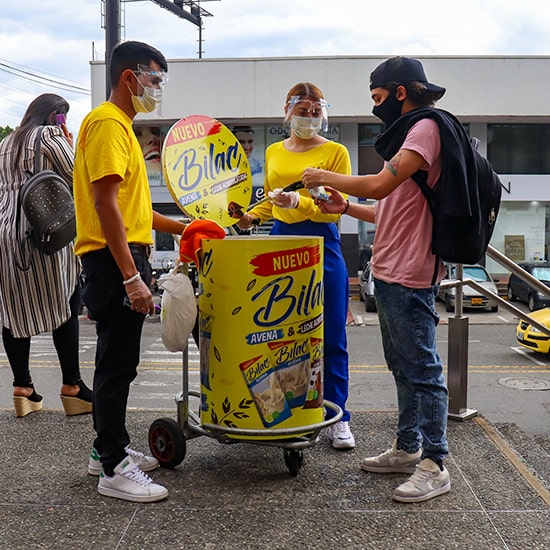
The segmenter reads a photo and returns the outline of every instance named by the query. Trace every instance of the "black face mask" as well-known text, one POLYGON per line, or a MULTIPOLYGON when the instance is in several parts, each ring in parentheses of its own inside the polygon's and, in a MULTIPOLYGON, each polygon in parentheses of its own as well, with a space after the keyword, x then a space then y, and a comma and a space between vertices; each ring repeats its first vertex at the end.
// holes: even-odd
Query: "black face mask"
POLYGON ((398 100, 395 93, 391 93, 381 104, 373 107, 372 114, 381 120, 388 127, 400 117, 403 103, 403 100, 398 100))

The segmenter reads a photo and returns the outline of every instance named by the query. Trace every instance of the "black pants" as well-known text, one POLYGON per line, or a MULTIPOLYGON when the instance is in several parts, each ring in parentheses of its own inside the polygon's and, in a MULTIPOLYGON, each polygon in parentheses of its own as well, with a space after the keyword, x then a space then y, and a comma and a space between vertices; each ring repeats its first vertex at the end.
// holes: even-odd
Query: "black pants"
MULTIPOLYGON (((82 263, 85 274, 83 298, 92 318, 96 323, 97 341, 93 387, 93 419, 96 436, 93 447, 98 451, 106 475, 111 476, 117 464, 126 456, 125 447, 129 444, 130 440, 126 427, 126 411, 130 385, 137 375, 137 367, 139 363, 141 334, 145 315, 133 311, 123 303, 126 294, 121 273, 108 247, 99 251, 88 253, 82 256, 82 263)), ((145 282, 149 286, 151 279, 151 267, 148 261, 145 247, 131 246, 132 252, 136 266, 145 282)))
MULTIPOLYGON (((80 288, 78 283, 70 299, 70 307, 71 315, 67 322, 51 332, 59 360, 62 374, 62 384, 75 385, 81 378, 79 364, 79 324, 78 317, 81 300, 80 288)), ((14 338, 9 328, 2 327, 2 340, 14 377, 13 386, 25 387, 32 385, 32 379, 29 367, 31 337, 14 338)))

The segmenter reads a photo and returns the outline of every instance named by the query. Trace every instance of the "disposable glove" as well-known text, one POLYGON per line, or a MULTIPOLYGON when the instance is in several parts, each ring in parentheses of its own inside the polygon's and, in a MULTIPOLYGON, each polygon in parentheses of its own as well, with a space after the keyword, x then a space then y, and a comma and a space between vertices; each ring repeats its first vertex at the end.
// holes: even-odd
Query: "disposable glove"
POLYGON ((299 202, 299 193, 295 191, 285 192, 281 188, 277 188, 272 191, 268 191, 268 195, 272 202, 272 203, 281 208, 288 209, 293 209, 297 207, 299 202))
POLYGON ((150 290, 143 280, 140 278, 136 280, 126 284, 125 288, 130 304, 130 308, 134 311, 144 314, 155 314, 155 306, 152 295, 150 290))

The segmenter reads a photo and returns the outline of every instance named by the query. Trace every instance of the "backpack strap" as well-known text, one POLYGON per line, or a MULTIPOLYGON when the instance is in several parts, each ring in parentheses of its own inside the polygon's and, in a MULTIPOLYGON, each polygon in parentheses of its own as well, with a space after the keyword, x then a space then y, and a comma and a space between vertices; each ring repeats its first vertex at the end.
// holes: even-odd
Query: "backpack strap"
POLYGON ((44 127, 40 126, 38 130, 37 135, 35 139, 35 144, 34 171, 34 175, 41 171, 42 167, 41 156, 41 138, 44 127))
POLYGON ((410 177, 416 182, 426 199, 432 215, 436 214, 435 213, 435 193, 433 189, 428 186, 427 181, 427 172, 424 170, 419 170, 410 177))
MULTIPOLYGON (((25 248, 30 249, 30 242, 31 236, 29 232, 27 232, 26 237, 22 242, 20 240, 18 243, 20 254, 21 262, 16 260, 17 267, 22 271, 25 272, 29 271, 30 267, 30 259, 25 252, 25 248)), ((32 174, 27 170, 28 178, 40 172, 42 168, 41 155, 41 138, 43 130, 43 126, 40 126, 37 133, 34 144, 35 155, 34 160, 34 173, 32 174)), ((26 185, 26 181, 21 187, 18 193, 16 216, 16 228, 19 229, 21 222, 21 212, 22 208, 21 199, 21 190, 26 185)))
MULTIPOLYGON (((435 191, 427 185, 427 172, 424 170, 419 170, 412 175, 412 179, 417 183, 428 204, 433 219, 433 223, 435 223, 435 191)), ((435 286, 439 269, 439 264, 440 260, 439 256, 435 256, 435 262, 431 285, 435 286)))

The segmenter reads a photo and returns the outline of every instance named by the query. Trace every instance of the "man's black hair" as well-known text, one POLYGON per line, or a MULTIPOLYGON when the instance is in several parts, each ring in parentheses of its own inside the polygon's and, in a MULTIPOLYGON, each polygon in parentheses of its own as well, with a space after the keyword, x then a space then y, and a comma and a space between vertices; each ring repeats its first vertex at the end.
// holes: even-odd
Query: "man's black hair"
POLYGON ((424 107, 436 105, 435 104, 442 95, 438 92, 434 92, 427 89, 423 83, 414 81, 403 84, 400 84, 396 82, 390 82, 384 87, 389 90, 391 94, 395 94, 398 86, 401 85, 407 90, 407 97, 415 106, 424 107))
POLYGON ((114 48, 111 56, 110 69, 110 79, 113 86, 116 86, 123 71, 127 69, 137 70, 137 64, 148 66, 153 62, 157 63, 163 71, 167 72, 168 68, 167 62, 163 54, 154 47, 142 42, 136 41, 128 41, 120 43, 114 48))

